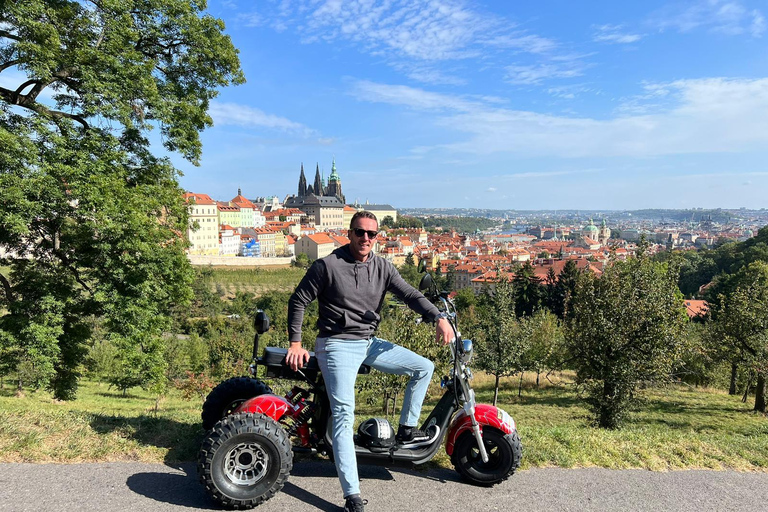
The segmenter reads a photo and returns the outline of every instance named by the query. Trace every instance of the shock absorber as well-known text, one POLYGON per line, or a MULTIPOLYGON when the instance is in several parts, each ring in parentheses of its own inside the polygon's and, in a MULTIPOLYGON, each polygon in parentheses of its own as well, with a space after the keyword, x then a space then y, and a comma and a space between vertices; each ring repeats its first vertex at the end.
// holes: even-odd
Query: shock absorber
POLYGON ((288 437, 298 436, 301 442, 302 446, 310 446, 310 435, 308 422, 313 416, 315 409, 315 404, 303 398, 295 405, 294 413, 292 415, 292 422, 287 431, 288 437))

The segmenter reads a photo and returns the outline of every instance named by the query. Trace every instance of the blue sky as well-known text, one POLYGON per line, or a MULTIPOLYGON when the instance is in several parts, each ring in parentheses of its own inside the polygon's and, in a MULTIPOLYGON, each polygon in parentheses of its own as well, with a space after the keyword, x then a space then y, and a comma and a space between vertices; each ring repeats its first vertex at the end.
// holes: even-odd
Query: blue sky
POLYGON ((311 181, 317 163, 327 178, 334 155, 347 199, 391 204, 396 207, 480 207, 514 209, 613 209, 718 207, 768 208, 768 4, 763 0, 685 0, 677 2, 559 1, 298 0, 211 0, 207 11, 223 20, 240 56, 247 84, 223 90, 210 109, 216 126, 203 133, 204 154, 199 168, 174 157, 183 174, 182 187, 228 200, 241 188, 247 197, 295 193, 301 163, 311 181))

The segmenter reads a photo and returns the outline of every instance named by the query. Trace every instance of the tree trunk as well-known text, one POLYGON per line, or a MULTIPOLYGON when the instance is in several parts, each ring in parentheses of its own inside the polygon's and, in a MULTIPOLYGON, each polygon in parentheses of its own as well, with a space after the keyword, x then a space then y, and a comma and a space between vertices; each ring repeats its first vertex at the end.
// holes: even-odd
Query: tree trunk
POLYGON ((496 406, 497 404, 498 395, 500 378, 499 375, 495 375, 495 384, 493 402, 493 406, 496 406))
POLYGON ((732 363, 731 367, 731 371, 729 391, 729 395, 736 395, 737 391, 737 380, 738 366, 736 363, 732 363))
POLYGON ((615 396, 616 390, 615 384, 606 380, 604 382, 601 400, 599 407, 598 425, 602 428, 613 429, 617 427, 617 421, 616 423, 617 413, 615 404, 616 398, 615 396))
POLYGON ((755 401, 754 410, 762 413, 766 413, 765 387, 766 381, 764 372, 759 372, 757 377, 756 394, 755 401))
POLYGON ((540 370, 537 370, 536 381, 536 386, 537 390, 539 388, 540 380, 540 370))
POLYGON ((751 371, 748 376, 748 378, 742 398, 742 403, 746 403, 749 393, 749 389, 750 391, 753 375, 751 371))
POLYGON ((520 376, 518 392, 518 397, 521 397, 522 385, 524 372, 521 372, 520 376))

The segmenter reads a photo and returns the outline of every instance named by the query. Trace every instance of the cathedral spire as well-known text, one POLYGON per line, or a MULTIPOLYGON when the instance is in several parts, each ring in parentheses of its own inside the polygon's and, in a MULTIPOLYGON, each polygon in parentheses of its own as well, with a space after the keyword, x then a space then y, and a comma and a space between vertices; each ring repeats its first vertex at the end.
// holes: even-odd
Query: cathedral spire
POLYGON ((301 172, 298 187, 298 197, 305 197, 307 190, 307 184, 305 175, 304 170, 303 163, 302 161, 301 168, 301 172))
POLYGON ((315 196, 324 196, 324 190, 320 173, 319 167, 319 163, 317 163, 313 189, 315 196))

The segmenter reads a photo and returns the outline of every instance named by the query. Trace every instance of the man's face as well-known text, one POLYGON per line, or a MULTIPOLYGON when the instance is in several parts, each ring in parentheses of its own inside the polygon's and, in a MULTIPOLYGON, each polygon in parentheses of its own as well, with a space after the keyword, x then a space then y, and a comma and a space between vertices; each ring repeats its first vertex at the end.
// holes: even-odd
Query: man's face
POLYGON ((365 261, 373 248, 375 241, 375 237, 370 238, 368 233, 362 233, 362 236, 357 236, 355 230, 363 230, 367 232, 377 232, 378 228, 377 221, 369 218, 360 218, 355 221, 355 225, 348 232, 348 236, 350 240, 350 250, 354 258, 359 261, 365 261))

